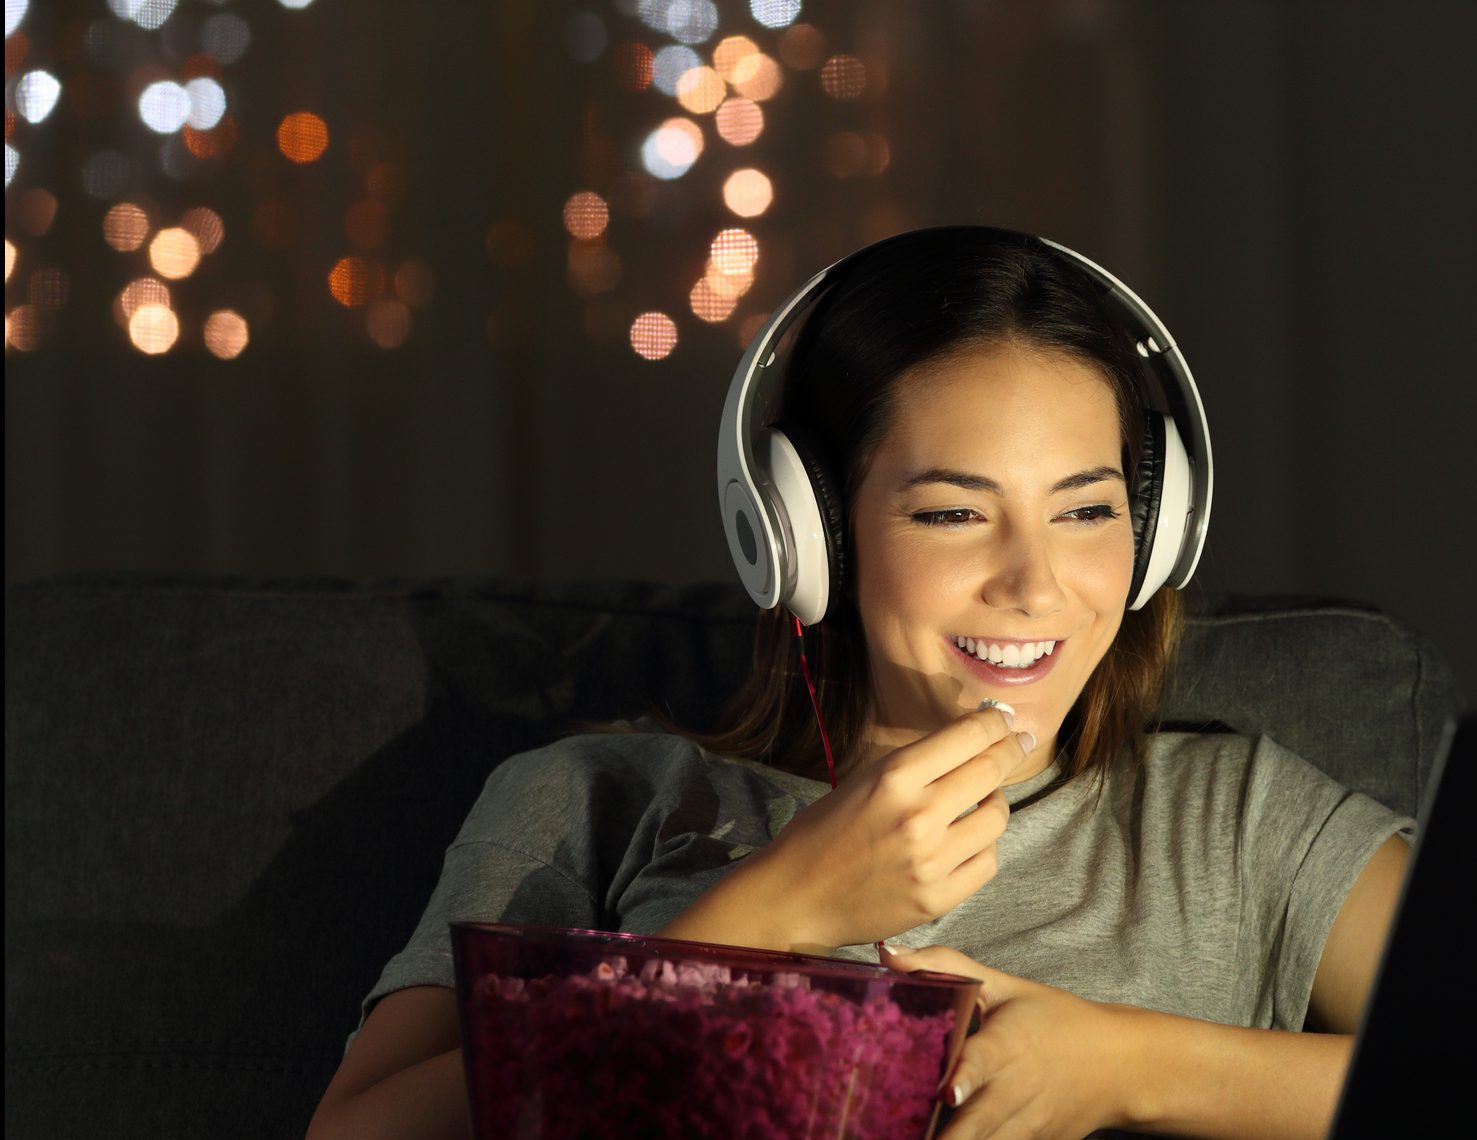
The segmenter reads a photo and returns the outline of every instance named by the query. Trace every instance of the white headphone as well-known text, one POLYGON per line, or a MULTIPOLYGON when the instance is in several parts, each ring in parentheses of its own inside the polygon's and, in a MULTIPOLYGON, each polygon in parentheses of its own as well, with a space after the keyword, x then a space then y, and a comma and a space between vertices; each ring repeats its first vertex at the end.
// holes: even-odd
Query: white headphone
MULTIPOLYGON (((781 369, 775 367, 777 346, 854 261, 903 234, 854 253, 818 273, 780 304, 750 342, 731 381, 721 420, 717 456, 718 492, 727 542, 742 583, 757 605, 768 610, 782 605, 808 626, 823 619, 838 581, 844 531, 844 506, 825 469, 796 428, 776 426, 782 401, 781 369)), ((1213 466, 1205 414, 1189 368, 1165 326, 1135 293, 1096 263, 1055 242, 1007 231, 978 228, 1015 242, 1033 243, 1064 257, 1099 285, 1108 309, 1128 333, 1145 363, 1143 393, 1150 410, 1132 506, 1136 553, 1129 608, 1138 610, 1163 585, 1181 589, 1192 577, 1205 543, 1212 496, 1213 466)))

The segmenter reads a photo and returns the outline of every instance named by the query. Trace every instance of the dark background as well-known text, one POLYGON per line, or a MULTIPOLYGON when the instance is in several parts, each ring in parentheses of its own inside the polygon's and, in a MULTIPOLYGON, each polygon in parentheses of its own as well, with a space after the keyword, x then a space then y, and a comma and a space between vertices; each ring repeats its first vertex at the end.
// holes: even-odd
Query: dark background
MULTIPOLYGON (((1378 604, 1430 635, 1477 693, 1477 620, 1469 591, 1473 568, 1477 155, 1477 6, 1466 0, 979 0, 805 0, 793 21, 815 28, 824 47, 815 63, 781 64, 760 137, 742 148, 717 138, 711 113, 686 113, 669 94, 631 88, 633 45, 661 49, 660 0, 437 0, 421 4, 317 0, 296 11, 266 0, 33 0, 6 42, 6 580, 93 569, 371 577, 500 573, 554 577, 729 578, 711 471, 716 418, 746 329, 810 273, 861 244, 911 226, 976 221, 1041 232, 1096 258, 1132 284, 1174 331, 1202 389, 1216 450, 1215 518, 1196 588, 1337 595, 1378 604), (193 274, 169 284, 179 338, 160 355, 138 352, 114 312, 122 288, 150 272, 147 247, 122 253, 103 240, 106 213, 123 201, 140 206, 154 232, 201 206, 219 214, 226 237, 193 274), (727 321, 705 325, 686 303, 717 231, 738 224, 759 241, 755 281, 727 321), (149 130, 136 105, 149 82, 212 76, 226 94, 227 119, 190 137, 149 130), (700 124, 706 147, 688 173, 666 182, 642 173, 641 141, 674 114, 700 124), (327 123, 328 149, 310 163, 289 162, 275 140, 283 116, 308 109, 327 123), (725 209, 721 184, 737 167, 758 167, 773 181, 774 204, 751 220, 725 209), (575 243, 561 220, 565 201, 584 190, 610 201, 611 223, 596 242, 575 243), (626 330, 649 309, 672 315, 679 342, 658 362, 634 354, 626 330), (225 308, 246 319, 251 342, 235 359, 218 360, 202 342, 207 315, 225 308), (39 68, 62 83, 56 108, 36 123, 17 113, 20 78, 39 68), (858 60, 865 83, 854 99, 827 95, 819 62, 839 54, 858 60), (360 258, 364 304, 343 306, 329 290, 330 271, 345 257, 360 258)), ((764 27, 743 1, 723 0, 699 56, 733 33, 783 62, 782 29, 764 27)), ((798 5, 755 0, 761 16, 798 5)), ((678 8, 699 24, 708 6, 678 8)))

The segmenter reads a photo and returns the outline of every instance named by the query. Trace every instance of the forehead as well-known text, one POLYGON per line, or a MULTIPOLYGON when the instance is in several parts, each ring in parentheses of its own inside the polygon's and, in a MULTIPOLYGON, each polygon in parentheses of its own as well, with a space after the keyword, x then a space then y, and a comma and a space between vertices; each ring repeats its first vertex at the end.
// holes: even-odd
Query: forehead
POLYGON ((960 446, 975 450, 988 441, 1004 447, 1030 446, 1105 453, 1115 463, 1123 440, 1116 395, 1100 368, 1070 354, 1009 344, 960 352, 923 365, 900 377, 895 388, 890 425, 879 450, 934 451, 960 446))

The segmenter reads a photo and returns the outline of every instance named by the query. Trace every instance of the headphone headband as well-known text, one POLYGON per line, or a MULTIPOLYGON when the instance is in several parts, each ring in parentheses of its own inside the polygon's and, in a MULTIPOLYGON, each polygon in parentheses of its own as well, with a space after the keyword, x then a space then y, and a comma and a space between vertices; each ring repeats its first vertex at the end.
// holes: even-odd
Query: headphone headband
MULTIPOLYGON (((755 604, 767 609, 785 604, 805 625, 821 620, 828 606, 834 564, 823 505, 816 500, 826 481, 811 475, 782 430, 775 429, 783 396, 782 369, 775 367, 778 346, 853 263, 885 245, 917 235, 916 231, 894 236, 854 252, 813 276, 778 306, 744 351, 728 391, 720 424, 717 460, 718 488, 726 539, 740 578, 755 604)), ((1050 250, 1082 271, 1099 286, 1112 314, 1129 334, 1145 364, 1145 397, 1152 413, 1164 417, 1164 453, 1155 455, 1146 514, 1152 524, 1140 537, 1129 608, 1140 608, 1162 584, 1181 589, 1193 575, 1205 542, 1213 483, 1209 434, 1200 398, 1184 358, 1164 324, 1130 288, 1096 263, 1058 243, 1006 230, 977 229, 1050 250)))

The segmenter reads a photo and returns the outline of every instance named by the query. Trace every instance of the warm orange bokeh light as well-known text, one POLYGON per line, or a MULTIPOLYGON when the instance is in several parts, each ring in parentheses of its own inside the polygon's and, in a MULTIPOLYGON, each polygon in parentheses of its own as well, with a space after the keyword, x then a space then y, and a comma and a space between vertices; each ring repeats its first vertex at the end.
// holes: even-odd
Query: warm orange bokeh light
POLYGON ((605 199, 598 194, 590 191, 580 191, 571 196, 564 204, 562 214, 564 227, 572 237, 585 241, 595 240, 604 233, 609 221, 609 209, 605 199))
POLYGON ((733 311, 738 299, 737 295, 724 295, 714 290, 708 277, 701 278, 690 292, 689 299, 692 310, 695 315, 706 322, 715 323, 726 319, 733 311))
POLYGON ((715 126, 720 137, 730 145, 739 146, 748 145, 758 138, 764 127, 763 110, 752 100, 740 97, 727 99, 718 109, 715 118, 715 126))
POLYGON ((678 80, 676 88, 676 98, 683 107, 692 113, 701 114, 713 111, 723 100, 727 92, 723 81, 718 72, 711 68, 700 66, 688 69, 678 80))
POLYGON ((399 300, 388 299, 377 302, 368 309, 366 322, 369 338, 379 347, 388 349, 400 346, 408 338, 412 324, 412 316, 408 307, 399 300))
POLYGON ((129 337, 135 348, 146 354, 155 355, 165 353, 174 345, 179 333, 179 322, 173 311, 162 304, 146 304, 139 307, 130 318, 128 324, 129 337))
POLYGON ((620 257, 602 242, 585 242, 575 241, 570 244, 568 259, 568 270, 571 286, 581 295, 592 296, 611 291, 619 283, 623 267, 620 257))
POLYGON ((33 236, 41 236, 47 233, 56 217, 58 206, 57 198, 44 188, 33 188, 20 195, 13 208, 7 207, 7 222, 13 218, 22 230, 33 236))
POLYGON ((39 269, 32 273, 29 282, 29 292, 31 303, 41 310, 59 308, 65 303, 68 292, 68 281, 64 271, 56 268, 39 269))
POLYGON ((640 43, 629 42, 618 45, 612 53, 612 64, 615 72, 617 85, 620 89, 631 92, 644 90, 650 86, 653 76, 654 56, 650 48, 640 43))
POLYGON ((103 222, 103 232, 105 240, 113 249, 122 252, 137 250, 146 239, 150 228, 148 218, 143 209, 131 202, 120 202, 111 207, 105 215, 103 222))
POLYGON ((276 133, 277 143, 281 153, 291 161, 301 164, 311 163, 321 157, 329 143, 329 133, 326 123, 320 116, 308 111, 298 111, 288 115, 280 122, 276 133))
POLYGON ((352 245, 365 250, 376 248, 384 243, 388 233, 389 213, 385 205, 376 199, 370 198, 358 201, 351 205, 345 213, 344 226, 346 236, 352 245))
POLYGON ((11 276, 15 266, 17 257, 17 251, 15 246, 6 238, 5 247, 4 278, 7 283, 11 276))
POLYGON ((730 210, 742 217, 753 217, 762 214, 772 202, 773 192, 771 180, 758 169, 745 168, 736 171, 728 177, 723 186, 724 201, 730 210))
POLYGON ((412 307, 421 307, 429 303, 435 294, 435 274, 425 262, 413 259, 403 262, 395 273, 393 280, 395 294, 403 302, 412 307))
POLYGON ((823 37, 819 30, 812 25, 797 23, 786 29, 779 38, 778 51, 783 64, 795 70, 809 70, 820 64, 824 51, 823 37))
POLYGON ((710 258, 715 270, 726 276, 742 276, 752 272, 759 254, 758 242, 751 233, 741 228, 728 228, 720 232, 714 239, 710 248, 710 258))
POLYGON ((249 329, 246 320, 237 312, 227 309, 214 311, 206 321, 203 334, 206 347, 214 355, 223 360, 233 359, 243 351, 249 342, 249 329))
POLYGON ((758 45, 749 37, 741 35, 733 35, 725 38, 716 46, 713 56, 714 67, 724 81, 733 81, 734 71, 743 60, 759 53, 758 45))
POLYGON ((770 98, 778 92, 783 82, 783 74, 777 62, 761 52, 744 58, 734 68, 731 84, 738 93, 750 99, 762 102, 770 98))
POLYGON ((194 237, 203 255, 213 254, 219 247, 223 240, 225 231, 224 223, 219 214, 207 207, 195 207, 185 212, 180 221, 180 226, 194 237))
POLYGON ((201 257, 200 245, 192 233, 181 227, 169 227, 159 231, 149 245, 149 259, 154 270, 167 279, 178 280, 188 276, 197 268, 201 257))
POLYGON ((38 347, 40 339, 40 324, 38 311, 31 305, 19 305, 6 315, 6 345, 22 351, 31 351, 38 347))
POLYGON ((641 314, 632 323, 629 334, 631 346, 636 353, 645 359, 654 361, 664 359, 674 350, 678 339, 676 325, 668 315, 658 311, 650 311, 641 314))
POLYGON ((860 96, 866 86, 866 70, 860 59, 853 56, 838 54, 831 57, 822 65, 820 73, 821 86, 827 95, 838 100, 851 100, 860 96))
POLYGON ((350 308, 361 307, 367 302, 369 289, 369 269, 364 259, 350 256, 341 259, 331 268, 328 279, 330 293, 340 304, 350 308))
POLYGON ((154 277, 142 277, 131 282, 120 292, 117 302, 117 314, 120 324, 126 325, 139 309, 147 305, 160 305, 167 308, 172 306, 171 294, 166 284, 154 277))

